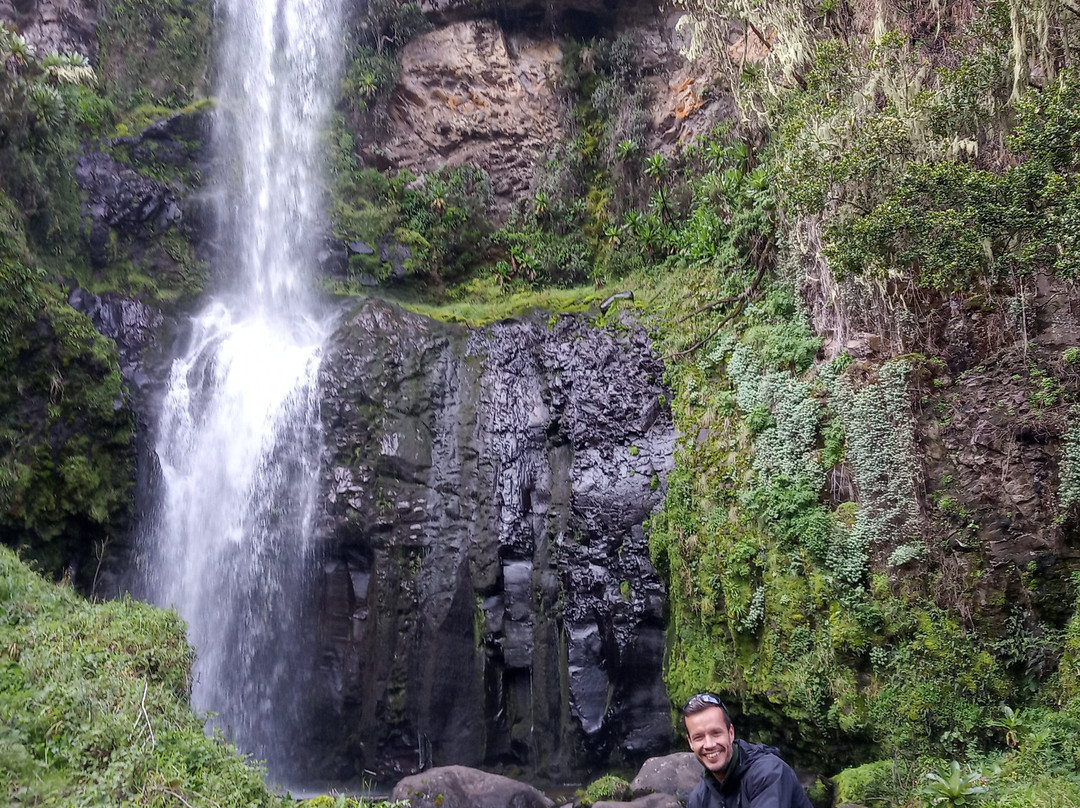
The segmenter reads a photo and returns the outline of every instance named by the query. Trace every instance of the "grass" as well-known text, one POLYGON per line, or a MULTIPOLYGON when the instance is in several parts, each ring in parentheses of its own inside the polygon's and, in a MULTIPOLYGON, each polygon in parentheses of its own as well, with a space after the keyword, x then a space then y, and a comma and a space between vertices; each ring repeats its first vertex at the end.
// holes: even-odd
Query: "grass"
POLYGON ((52 805, 76 806, 136 804, 150 806, 211 805, 280 806, 288 803, 265 787, 262 771, 217 737, 204 735, 203 723, 189 707, 192 656, 178 615, 127 599, 94 605, 67 588, 47 583, 26 566, 8 549, 0 546, 0 791, 9 806, 52 805))
MULTIPOLYGON (((453 323, 476 328, 536 310, 557 314, 586 312, 596 307, 610 295, 627 287, 611 288, 588 285, 567 288, 509 291, 502 288, 491 277, 474 280, 454 291, 446 302, 435 302, 407 292, 384 297, 410 311, 442 322, 453 323)), ((328 284, 328 291, 337 296, 372 296, 379 293, 372 290, 363 290, 350 283, 328 284)))

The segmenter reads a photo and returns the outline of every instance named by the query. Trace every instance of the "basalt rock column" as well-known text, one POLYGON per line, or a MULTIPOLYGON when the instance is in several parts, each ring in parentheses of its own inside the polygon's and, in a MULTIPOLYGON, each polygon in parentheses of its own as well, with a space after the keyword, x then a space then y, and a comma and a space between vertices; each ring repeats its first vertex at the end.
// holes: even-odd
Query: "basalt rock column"
POLYGON ((320 377, 327 444, 317 541, 326 548, 318 634, 319 672, 312 689, 324 729, 325 759, 341 777, 367 770, 387 780, 428 765, 462 764, 509 770, 535 778, 580 777, 593 768, 667 751, 671 738, 670 711, 662 679, 665 592, 651 564, 642 524, 663 496, 663 478, 671 466, 674 433, 662 383, 663 368, 643 330, 628 320, 615 329, 597 329, 584 318, 536 314, 473 331, 447 326, 374 300, 363 304, 329 342, 320 377))

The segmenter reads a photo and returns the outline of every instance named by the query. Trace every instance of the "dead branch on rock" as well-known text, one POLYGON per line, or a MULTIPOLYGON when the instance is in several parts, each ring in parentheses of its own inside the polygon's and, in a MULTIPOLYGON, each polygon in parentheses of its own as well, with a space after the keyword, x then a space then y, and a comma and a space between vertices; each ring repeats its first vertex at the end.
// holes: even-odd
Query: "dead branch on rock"
POLYGON ((772 239, 769 238, 759 252, 756 275, 749 286, 739 295, 724 298, 712 301, 678 321, 680 323, 700 313, 731 303, 735 303, 734 308, 724 317, 720 321, 709 334, 688 348, 671 354, 668 358, 675 359, 693 353, 719 334, 722 328, 740 314, 748 301, 755 297, 767 269, 772 239))

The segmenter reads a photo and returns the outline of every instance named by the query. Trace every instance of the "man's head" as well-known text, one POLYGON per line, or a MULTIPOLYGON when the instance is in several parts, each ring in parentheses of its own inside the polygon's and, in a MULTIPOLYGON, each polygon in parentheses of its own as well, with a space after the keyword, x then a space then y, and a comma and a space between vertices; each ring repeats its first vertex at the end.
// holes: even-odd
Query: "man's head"
POLYGON ((717 696, 707 693, 702 693, 694 696, 687 702, 682 711, 691 749, 704 767, 715 775, 723 777, 731 760, 734 737, 734 730, 726 708, 717 696))

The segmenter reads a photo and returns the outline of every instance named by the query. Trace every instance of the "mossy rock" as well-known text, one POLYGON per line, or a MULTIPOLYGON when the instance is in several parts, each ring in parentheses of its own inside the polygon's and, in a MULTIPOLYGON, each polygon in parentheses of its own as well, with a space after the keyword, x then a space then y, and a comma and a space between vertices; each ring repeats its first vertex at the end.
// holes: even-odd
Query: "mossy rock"
POLYGON ((906 792, 906 788, 902 784, 907 779, 908 765, 902 760, 879 760, 856 767, 843 770, 833 777, 835 804, 897 804, 906 792))

